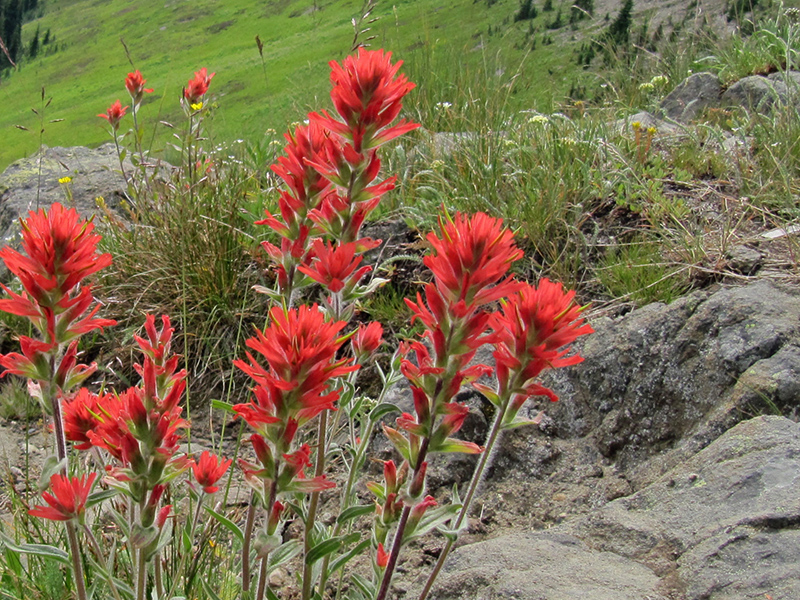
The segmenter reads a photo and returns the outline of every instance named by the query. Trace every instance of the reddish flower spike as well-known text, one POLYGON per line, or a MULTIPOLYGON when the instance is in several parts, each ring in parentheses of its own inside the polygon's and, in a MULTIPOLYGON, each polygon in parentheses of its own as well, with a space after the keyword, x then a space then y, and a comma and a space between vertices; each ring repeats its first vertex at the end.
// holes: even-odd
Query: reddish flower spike
POLYGON ((197 72, 195 72, 194 77, 188 81, 187 86, 184 90, 184 96, 190 105, 196 104, 202 102, 203 96, 207 93, 211 79, 215 76, 215 72, 208 76, 206 67, 197 72))
POLYGON ((96 116, 106 119, 111 126, 113 131, 115 131, 119 128, 119 124, 122 118, 125 116, 128 106, 123 107, 120 101, 116 100, 107 110, 105 114, 99 114, 96 116))
POLYGON ((232 461, 231 459, 223 459, 205 450, 201 455, 199 461, 193 462, 192 467, 195 479, 199 485, 203 487, 203 491, 208 494, 216 492, 219 488, 215 485, 228 469, 232 461))
POLYGON ((356 243, 336 244, 315 239, 311 246, 315 256, 311 266, 301 265, 298 269, 328 289, 335 294, 346 288, 351 288, 355 285, 368 273, 373 269, 369 266, 358 267, 363 257, 356 255, 356 243))
POLYGON ((125 86, 130 95, 133 102, 134 106, 138 105, 141 101, 144 93, 151 93, 155 90, 143 88, 146 81, 139 70, 135 70, 134 72, 128 73, 125 82, 125 86))
POLYGON ((37 506, 28 511, 30 515, 57 521, 67 521, 75 519, 82 519, 86 502, 96 477, 96 473, 92 473, 87 477, 83 476, 79 478, 75 477, 71 478, 61 474, 54 474, 50 479, 50 488, 53 493, 43 492, 42 497, 49 506, 37 506))

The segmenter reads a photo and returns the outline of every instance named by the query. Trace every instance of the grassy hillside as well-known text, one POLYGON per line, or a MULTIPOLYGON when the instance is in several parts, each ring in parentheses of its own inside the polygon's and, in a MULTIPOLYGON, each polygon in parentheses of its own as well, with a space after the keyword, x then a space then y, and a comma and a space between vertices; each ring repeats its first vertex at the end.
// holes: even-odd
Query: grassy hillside
MULTIPOLYGON (((283 132, 287 124, 304 114, 308 106, 320 106, 327 94, 328 61, 342 57, 349 51, 353 37, 352 18, 361 14, 361 1, 345 0, 324 3, 308 0, 274 0, 267 3, 250 0, 232 0, 224 3, 202 0, 192 2, 144 0, 133 4, 125 1, 70 0, 46 5, 42 17, 26 25, 22 34, 26 45, 38 27, 42 34, 49 29, 55 38, 36 59, 22 61, 20 69, 0 84, 0 136, 0 168, 39 147, 39 122, 29 108, 40 105, 41 87, 52 101, 46 112, 43 142, 49 145, 94 145, 108 138, 97 115, 118 97, 125 103, 124 76, 131 68, 119 38, 125 39, 133 61, 157 92, 147 97, 143 119, 171 121, 179 117, 178 98, 182 87, 195 70, 204 67, 217 74, 211 89, 218 105, 214 112, 214 133, 222 139, 246 138, 254 142, 269 127, 283 132), (264 43, 264 68, 254 40, 257 34, 264 43), (16 129, 13 125, 27 126, 34 134, 16 129)), ((445 4, 438 0, 407 0, 396 3, 379 2, 371 17, 378 17, 369 34, 378 36, 370 44, 393 50, 398 58, 405 59, 410 70, 437 52, 447 54, 451 64, 497 62, 496 76, 510 78, 520 71, 520 103, 549 102, 553 96, 560 97, 569 86, 569 71, 558 67, 555 79, 548 75, 563 59, 555 45, 538 47, 533 59, 526 39, 532 22, 513 24, 516 0, 503 0, 493 3, 459 0, 445 4), (538 85, 544 72, 549 85, 538 85)))

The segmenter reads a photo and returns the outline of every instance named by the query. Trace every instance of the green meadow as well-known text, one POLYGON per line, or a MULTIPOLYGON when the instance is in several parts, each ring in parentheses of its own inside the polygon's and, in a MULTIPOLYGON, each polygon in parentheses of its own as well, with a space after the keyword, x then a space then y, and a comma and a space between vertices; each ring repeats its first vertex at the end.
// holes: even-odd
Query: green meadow
MULTIPOLYGON (((133 69, 121 40, 127 45, 133 65, 141 71, 156 93, 147 96, 140 119, 151 124, 145 140, 166 136, 168 128, 152 123, 180 121, 179 96, 187 80, 202 66, 216 74, 210 89, 214 104, 211 134, 221 141, 243 138, 255 144, 268 128, 282 133, 290 123, 301 119, 311 107, 327 106, 329 60, 341 59, 350 51, 354 35, 352 19, 358 19, 365 7, 359 2, 342 0, 326 3, 293 0, 213 2, 209 0, 177 1, 68 0, 45 4, 41 16, 23 27, 23 43, 26 47, 37 28, 56 37, 35 59, 22 59, 18 70, 0 82, 0 169, 35 150, 40 145, 96 145, 110 139, 97 115, 118 98, 126 105, 125 74, 133 69), (53 98, 43 115, 43 126, 31 107, 41 108, 42 87, 46 98, 53 98), (263 64, 255 40, 257 35, 263 43, 263 64)), ((404 62, 411 77, 434 62, 441 71, 436 75, 446 81, 450 69, 491 64, 494 75, 508 84, 514 79, 514 100, 519 106, 548 105, 555 99, 562 99, 575 68, 555 44, 531 50, 530 28, 544 17, 518 24, 512 20, 518 4, 512 0, 502 0, 492 4, 462 0, 445 3, 435 0, 407 0, 395 3, 379 2, 362 28, 371 28, 360 37, 374 47, 384 47, 404 62)))

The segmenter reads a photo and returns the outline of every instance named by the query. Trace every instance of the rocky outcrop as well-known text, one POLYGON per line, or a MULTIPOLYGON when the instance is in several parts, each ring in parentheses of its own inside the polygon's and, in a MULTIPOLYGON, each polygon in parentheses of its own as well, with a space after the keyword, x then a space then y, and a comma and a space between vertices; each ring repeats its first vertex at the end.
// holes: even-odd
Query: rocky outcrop
POLYGON ((692 74, 676 86, 660 103, 661 114, 667 119, 685 124, 701 119, 709 109, 722 109, 741 108, 751 111, 767 114, 779 106, 796 102, 800 97, 800 72, 794 71, 772 73, 768 76, 754 75, 745 77, 733 83, 725 89, 717 75, 707 72, 692 74))
POLYGON ((691 75, 683 81, 669 94, 663 99, 660 106, 665 116, 670 119, 683 123, 687 123, 699 118, 706 109, 718 105, 722 92, 721 82, 715 74, 704 72, 691 75))
MULTIPOLYGON (((13 163, 0 176, 0 247, 11 241, 18 231, 18 219, 29 211, 48 206, 55 202, 74 207, 83 215, 87 216, 98 213, 96 198, 103 197, 106 205, 110 210, 118 211, 126 190, 126 183, 120 172, 119 161, 113 144, 106 144, 95 149, 80 147, 63 148, 59 147, 45 147, 37 154, 13 163), (58 183, 63 177, 71 177, 69 184, 58 183)), ((126 168, 132 167, 128 161, 126 168)))
POLYGON ((458 549, 447 563, 434 597, 440 600, 473 599, 490 600, 513 597, 518 600, 607 599, 743 600, 753 598, 800 598, 800 575, 795 567, 800 544, 800 425, 782 417, 760 417, 738 424, 704 450, 632 496, 616 500, 584 519, 539 533, 515 533, 458 549))

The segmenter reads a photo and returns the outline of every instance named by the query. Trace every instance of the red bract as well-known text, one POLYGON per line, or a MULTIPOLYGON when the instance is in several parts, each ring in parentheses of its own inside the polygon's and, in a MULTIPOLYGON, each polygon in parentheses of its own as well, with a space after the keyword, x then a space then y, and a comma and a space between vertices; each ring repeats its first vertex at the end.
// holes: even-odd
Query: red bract
MULTIPOLYGON (((291 418, 296 420, 300 426, 323 410, 333 408, 338 396, 337 391, 326 393, 330 380, 358 369, 349 359, 336 359, 336 354, 343 341, 338 334, 347 323, 327 321, 317 305, 287 310, 275 306, 270 312, 270 324, 263 332, 257 331, 256 336, 246 342, 247 346, 263 356, 268 366, 265 370, 249 352, 247 362, 240 360, 235 361, 235 365, 255 380, 255 405, 264 416, 271 415, 285 423, 291 418)), ((249 404, 235 406, 236 410, 246 418, 254 406, 249 404)), ((258 423, 249 423, 257 429, 258 423)), ((262 416, 259 422, 267 423, 262 416)))
POLYGON ((455 219, 440 220, 441 238, 433 232, 426 237, 436 253, 424 257, 424 263, 433 273, 437 289, 448 303, 464 302, 469 306, 479 306, 507 296, 521 286, 510 277, 501 281, 507 274, 511 263, 522 257, 523 253, 514 243, 513 232, 503 226, 502 220, 493 218, 483 213, 476 213, 470 217, 456 212, 455 219))
POLYGON ((192 467, 195 479, 199 485, 203 487, 204 492, 210 494, 216 492, 219 488, 215 485, 220 478, 225 474, 231 463, 231 459, 225 460, 205 450, 201 455, 199 461, 193 462, 192 467))
POLYGON ((87 477, 73 478, 60 474, 54 474, 50 479, 50 487, 52 494, 45 492, 41 495, 49 506, 37 506, 28 511, 30 515, 57 521, 68 521, 74 519, 82 520, 85 504, 97 475, 93 473, 87 477))
POLYGON ((493 327, 500 340, 494 353, 501 392, 506 390, 522 396, 515 399, 515 404, 520 405, 530 394, 546 395, 555 400, 555 394, 532 381, 545 369, 573 365, 583 360, 579 355, 565 356, 570 349, 565 347, 573 342, 576 338, 594 332, 581 316, 582 308, 574 302, 575 291, 566 292, 560 283, 555 283, 545 278, 540 281, 538 287, 527 284, 509 298, 502 310, 493 317, 493 327), (512 375, 517 377, 516 384, 520 389, 508 390, 512 375))
POLYGON ((103 113, 96 115, 107 120, 115 132, 118 129, 121 119, 125 116, 128 106, 122 107, 121 102, 117 99, 107 110, 105 114, 103 113))
POLYGON ((78 443, 74 447, 79 450, 87 450, 93 446, 88 434, 98 427, 102 420, 104 415, 102 407, 106 404, 106 395, 99 396, 90 392, 85 388, 81 388, 71 400, 63 403, 63 414, 65 435, 66 439, 78 443))
POLYGON ((154 89, 147 89, 143 87, 146 81, 139 70, 135 70, 134 72, 128 73, 125 82, 125 86, 131 97, 135 107, 137 105, 141 102, 144 93, 152 93, 154 89))
POLYGON ((359 363, 365 361, 383 342, 383 328, 380 322, 374 321, 366 325, 360 324, 352 340, 353 351, 359 363))
MULTIPOLYGON (((95 225, 81 219, 75 209, 66 209, 56 202, 47 213, 43 208, 37 212, 30 212, 28 219, 22 221, 22 247, 27 256, 9 247, 0 250, 0 256, 10 271, 21 280, 23 287, 37 304, 55 308, 57 303, 80 282, 88 276, 111 264, 111 254, 97 255, 96 250, 101 236, 92 233, 95 225)), ((39 309, 33 305, 30 299, 12 294, 13 300, 0 300, 0 310, 23 316, 40 315, 39 309)))
POLYGON ((316 123, 312 122, 307 125, 299 125, 294 132, 286 133, 287 144, 284 149, 286 156, 279 157, 277 163, 270 168, 285 182, 293 194, 281 198, 281 213, 288 224, 294 222, 294 213, 298 213, 299 217, 304 217, 307 211, 314 207, 317 197, 331 183, 307 164, 328 144, 333 143, 328 132, 316 123))
POLYGON ((215 76, 215 72, 208 76, 206 67, 201 69, 194 74, 194 78, 189 80, 186 88, 183 89, 184 96, 190 105, 198 103, 202 101, 202 97, 207 93, 211 79, 215 76))
POLYGON ((415 86, 403 75, 396 75, 403 62, 391 63, 391 53, 386 53, 382 50, 370 51, 360 47, 357 56, 349 56, 340 64, 334 61, 330 62, 332 88, 331 97, 336 110, 345 123, 337 121, 326 114, 321 115, 311 114, 311 118, 319 121, 327 128, 350 140, 357 152, 376 147, 419 126, 415 124, 402 121, 392 127, 388 127, 399 114, 402 107, 402 98, 415 86))
POLYGON ((302 265, 297 269, 324 286, 334 294, 340 292, 346 287, 350 289, 358 283, 364 275, 373 269, 369 266, 358 267, 362 260, 363 256, 356 256, 357 243, 338 244, 326 243, 317 238, 312 244, 312 250, 314 254, 314 259, 310 266, 302 265))

